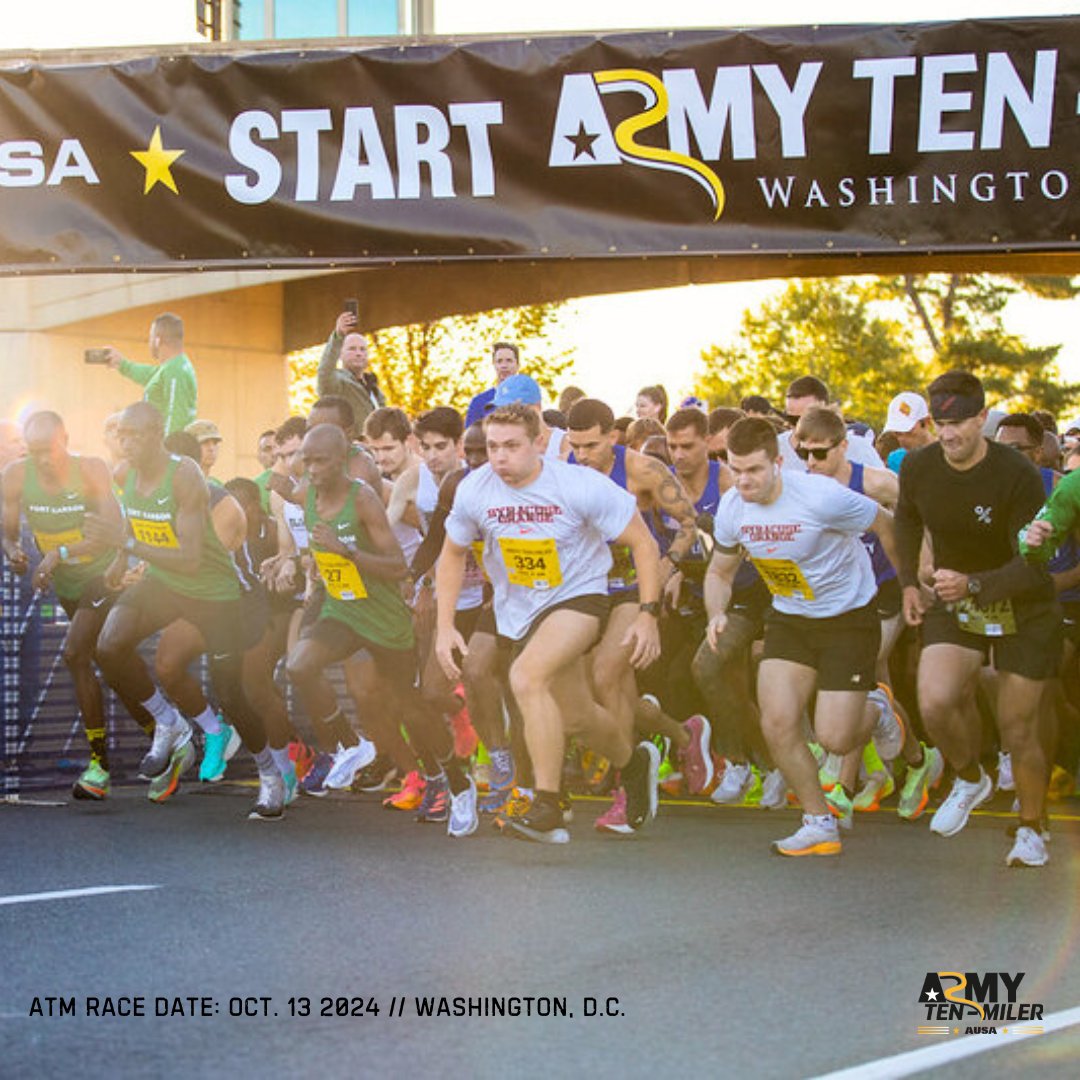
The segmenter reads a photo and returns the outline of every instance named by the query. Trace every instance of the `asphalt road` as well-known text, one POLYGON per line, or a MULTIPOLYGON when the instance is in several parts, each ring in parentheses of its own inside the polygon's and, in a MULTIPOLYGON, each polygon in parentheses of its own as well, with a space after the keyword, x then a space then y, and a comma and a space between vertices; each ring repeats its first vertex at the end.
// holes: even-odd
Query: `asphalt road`
MULTIPOLYGON (((578 799, 572 844, 557 849, 507 840, 488 828, 462 842, 358 795, 304 800, 279 824, 246 821, 252 790, 227 785, 188 791, 160 808, 131 788, 102 805, 0 806, 0 1075, 5 1077, 306 1076, 434 1075, 471 1077, 814 1076, 963 1038, 915 1034, 927 1017, 918 1003, 926 972, 1025 972, 1018 1000, 1042 1003, 1047 1016, 1080 1006, 1080 823, 1074 803, 1059 804, 1050 866, 1038 872, 1005 869, 1004 815, 981 814, 957 837, 944 841, 885 812, 859 819, 840 859, 786 860, 769 855, 768 842, 795 829, 796 813, 669 804, 651 830, 626 842, 596 834, 591 823, 604 803, 578 799), (417 1016, 417 997, 521 998, 522 1016, 417 1016), (50 891, 135 885, 154 889, 12 903, 13 899, 50 891), (125 998, 144 998, 145 1016, 86 1016, 91 996, 105 1009, 125 998), (74 999, 74 1016, 48 1015, 48 998, 74 999), (154 1015, 160 997, 167 1012, 191 1013, 188 996, 211 1015, 154 1015), (561 1002, 568 1016, 523 1015, 561 1002)), ((991 1051, 949 1066, 949 1076, 1068 1075, 1080 1058, 1080 1026, 1023 1041, 998 1033, 991 1051)), ((867 1076, 887 1076, 883 1066, 868 1064, 867 1076)))

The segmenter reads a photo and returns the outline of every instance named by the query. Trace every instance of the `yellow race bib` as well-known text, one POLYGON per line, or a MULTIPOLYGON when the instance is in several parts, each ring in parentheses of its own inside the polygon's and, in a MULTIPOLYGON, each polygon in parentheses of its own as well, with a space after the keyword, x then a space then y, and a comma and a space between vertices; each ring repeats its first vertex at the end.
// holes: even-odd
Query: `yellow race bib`
POLYGON ((1009 599, 981 606, 973 600, 966 598, 952 606, 960 628, 970 633, 988 637, 998 637, 1012 635, 1017 632, 1016 618, 1009 599))
POLYGON ((368 595, 358 568, 350 559, 340 555, 323 551, 312 550, 312 553, 320 575, 330 596, 335 599, 344 601, 365 599, 368 595))
MULTIPOLYGON (((63 546, 70 548, 83 541, 83 535, 80 529, 73 529, 65 531, 45 533, 41 532, 34 532, 34 538, 42 554, 47 554, 63 546)), ((69 558, 68 563, 73 564, 85 563, 90 561, 87 556, 69 558)))
POLYGON ((556 587, 563 582, 555 539, 525 539, 499 538, 499 545, 510 583, 532 589, 545 590, 556 587))
POLYGON ((165 549, 175 549, 179 547, 178 539, 170 521, 155 522, 137 518, 131 518, 130 523, 135 539, 150 546, 165 549))
POLYGON ((786 559, 766 559, 752 558, 752 562, 769 590, 774 595, 787 598, 794 598, 798 592, 806 602, 816 599, 812 589, 801 570, 794 561, 786 559))

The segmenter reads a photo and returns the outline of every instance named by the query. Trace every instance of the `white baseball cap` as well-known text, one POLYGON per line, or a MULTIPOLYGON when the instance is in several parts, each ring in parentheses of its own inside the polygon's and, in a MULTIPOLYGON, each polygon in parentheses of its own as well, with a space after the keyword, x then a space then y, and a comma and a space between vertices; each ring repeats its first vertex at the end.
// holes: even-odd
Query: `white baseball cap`
POLYGON ((928 406, 924 398, 915 392, 905 391, 895 396, 889 404, 884 432, 906 433, 912 430, 918 422, 930 416, 928 406))

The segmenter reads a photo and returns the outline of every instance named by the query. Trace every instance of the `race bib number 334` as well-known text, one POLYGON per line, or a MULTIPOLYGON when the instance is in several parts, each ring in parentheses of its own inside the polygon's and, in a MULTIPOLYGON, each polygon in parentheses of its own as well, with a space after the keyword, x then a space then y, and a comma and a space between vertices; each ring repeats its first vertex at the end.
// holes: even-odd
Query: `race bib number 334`
POLYGON ((499 545, 510 583, 534 589, 544 590, 556 587, 562 583, 561 569, 555 539, 525 539, 499 538, 499 545))

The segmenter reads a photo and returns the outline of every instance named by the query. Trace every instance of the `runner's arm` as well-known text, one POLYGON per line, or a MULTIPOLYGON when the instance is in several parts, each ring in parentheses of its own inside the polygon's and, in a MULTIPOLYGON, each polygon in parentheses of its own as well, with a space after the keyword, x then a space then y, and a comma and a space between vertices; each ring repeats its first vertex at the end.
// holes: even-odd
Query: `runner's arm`
MULTIPOLYGON (((659 603, 661 591, 661 575, 659 553, 655 539, 639 513, 635 510, 629 523, 620 535, 615 539, 615 543, 629 547, 633 559, 642 607, 646 604, 659 603)), ((653 663, 660 656, 659 623, 657 615, 639 609, 638 614, 625 635, 622 644, 631 646, 630 662, 633 667, 641 669, 653 663)))
POLYGON ((726 611, 731 599, 732 587, 737 571, 744 558, 744 551, 740 548, 728 548, 717 545, 714 549, 704 579, 704 598, 706 614, 708 619, 708 635, 710 647, 715 648, 715 635, 722 631, 726 618, 726 611))
POLYGON ((18 574, 25 573, 29 565, 28 555, 22 549, 19 539, 19 526, 21 501, 25 468, 22 461, 13 461, 3 472, 0 487, 3 492, 2 515, 2 541, 3 551, 11 566, 12 571, 18 574))
POLYGON ((465 655, 468 646, 455 624, 456 608, 464 576, 468 549, 457 544, 447 536, 444 541, 436 569, 436 633, 435 648, 436 658, 448 678, 455 681, 460 675, 460 667, 455 654, 465 655))
POLYGON ((894 523, 896 558, 894 563, 902 589, 918 587, 919 579, 919 560, 923 537, 924 527, 920 511, 911 496, 912 480, 912 462, 908 454, 901 467, 894 523))
POLYGON ((899 558, 897 550, 894 517, 885 507, 880 507, 869 531, 873 532, 879 539, 886 556, 891 564, 895 567, 899 558))
POLYGON ((415 581, 428 572, 437 559, 445 537, 445 523, 452 509, 454 497, 459 483, 466 474, 466 470, 460 470, 446 478, 440 487, 436 507, 429 522, 427 532, 411 563, 410 572, 415 581))
POLYGON ((346 555, 364 575, 390 580, 400 580, 407 575, 407 567, 400 546, 392 531, 379 495, 368 487, 359 487, 354 496, 357 516, 375 550, 371 552, 362 551, 356 547, 347 548, 346 555))
MULTIPOLYGON (((82 472, 89 504, 96 507, 96 513, 103 519, 122 529, 124 525, 123 513, 114 493, 109 467, 99 458, 82 458, 82 472)), ((108 545, 85 538, 79 543, 69 548, 69 556, 94 556, 109 549, 108 545)))
POLYGON ((388 519, 392 527, 401 524, 410 503, 415 500, 418 485, 419 471, 419 466, 414 465, 401 474, 395 483, 386 512, 388 519))

